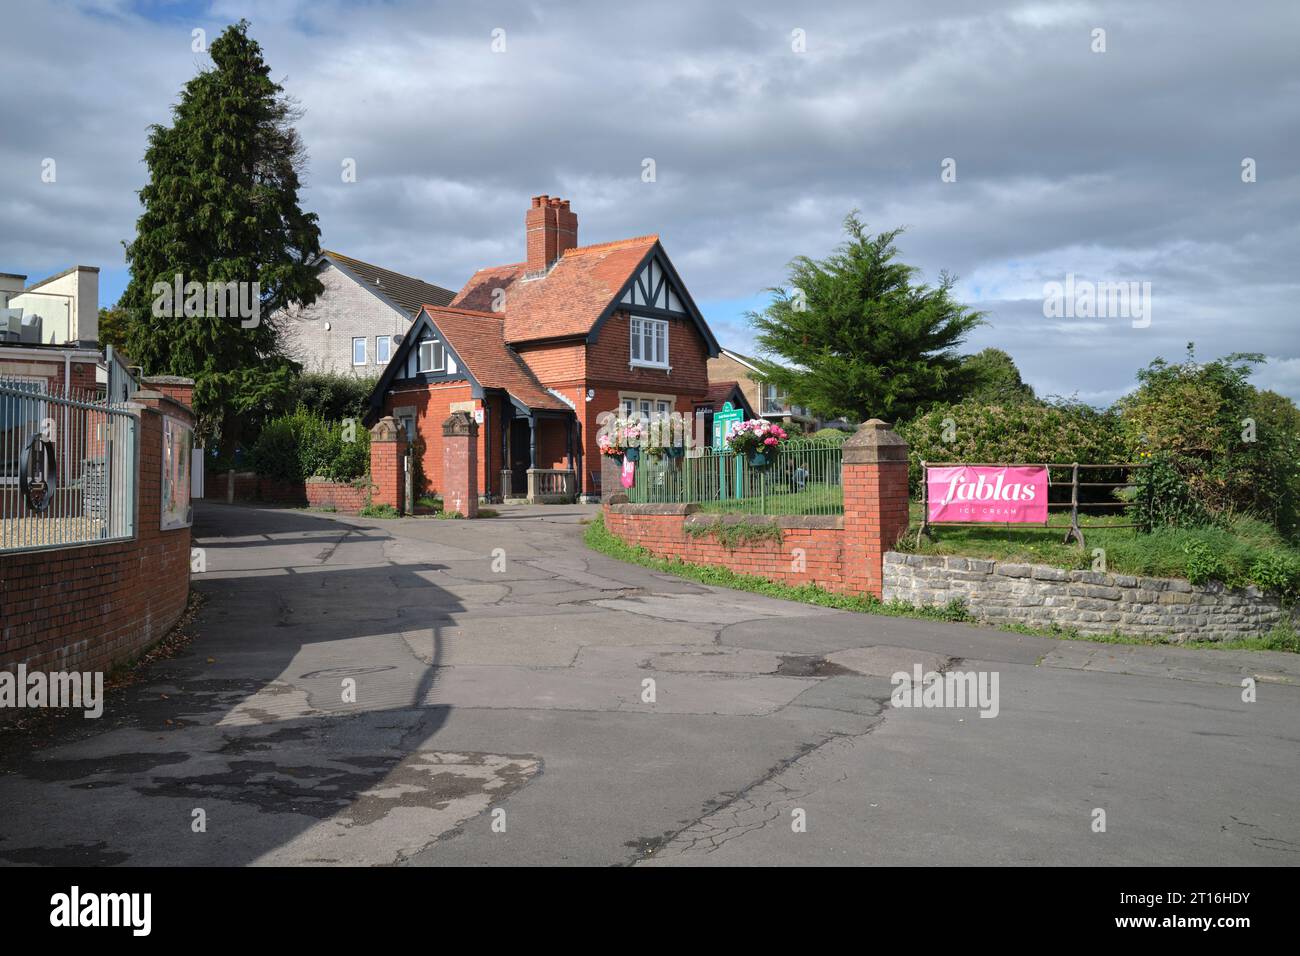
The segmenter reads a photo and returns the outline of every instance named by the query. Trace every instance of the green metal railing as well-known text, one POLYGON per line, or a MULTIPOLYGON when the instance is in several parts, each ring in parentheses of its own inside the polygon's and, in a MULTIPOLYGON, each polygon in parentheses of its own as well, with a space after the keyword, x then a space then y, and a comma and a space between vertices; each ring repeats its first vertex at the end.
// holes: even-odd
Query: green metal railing
POLYGON ((749 457, 737 455, 725 448, 697 448, 677 457, 653 457, 642 452, 636 464, 634 485, 626 491, 632 503, 697 503, 704 512, 767 515, 838 515, 843 513, 842 474, 842 445, 818 440, 789 439, 761 465, 752 463, 749 457))

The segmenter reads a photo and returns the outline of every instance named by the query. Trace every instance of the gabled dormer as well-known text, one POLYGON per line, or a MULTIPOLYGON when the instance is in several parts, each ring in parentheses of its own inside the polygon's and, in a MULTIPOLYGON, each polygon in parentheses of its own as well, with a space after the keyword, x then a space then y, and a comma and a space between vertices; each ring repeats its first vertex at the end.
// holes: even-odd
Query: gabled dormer
POLYGON ((682 302, 683 293, 679 292, 657 250, 645 265, 633 278, 620 300, 620 304, 630 307, 635 307, 637 311, 661 311, 681 315, 685 314, 686 310, 682 302))

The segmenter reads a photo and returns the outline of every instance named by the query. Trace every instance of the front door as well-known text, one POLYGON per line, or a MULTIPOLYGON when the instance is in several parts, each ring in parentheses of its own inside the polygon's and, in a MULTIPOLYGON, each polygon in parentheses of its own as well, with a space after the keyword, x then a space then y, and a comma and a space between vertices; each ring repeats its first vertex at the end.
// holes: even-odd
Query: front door
POLYGON ((508 492, 513 496, 527 495, 527 471, 530 466, 530 427, 527 419, 516 417, 511 420, 510 432, 511 488, 508 492))

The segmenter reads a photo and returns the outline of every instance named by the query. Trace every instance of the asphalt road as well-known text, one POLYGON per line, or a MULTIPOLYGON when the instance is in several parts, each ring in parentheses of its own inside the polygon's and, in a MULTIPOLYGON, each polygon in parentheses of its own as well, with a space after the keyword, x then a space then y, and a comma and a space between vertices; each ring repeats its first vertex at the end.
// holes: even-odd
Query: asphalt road
POLYGON ((485 521, 375 520, 206 504, 198 508, 195 545, 204 549, 208 570, 194 579, 204 598, 190 647, 110 697, 101 720, 60 719, 50 739, 0 733, 0 864, 44 864, 775 865, 784 864, 1296 864, 1300 859, 1300 664, 1295 655, 1146 648, 1057 641, 968 626, 838 612, 707 587, 606 559, 581 546, 583 507, 511 508, 485 521), (998 677, 997 717, 983 718, 974 707, 893 708, 889 674, 921 668, 998 677), (1258 701, 1241 700, 1245 677, 1257 680, 1258 701))

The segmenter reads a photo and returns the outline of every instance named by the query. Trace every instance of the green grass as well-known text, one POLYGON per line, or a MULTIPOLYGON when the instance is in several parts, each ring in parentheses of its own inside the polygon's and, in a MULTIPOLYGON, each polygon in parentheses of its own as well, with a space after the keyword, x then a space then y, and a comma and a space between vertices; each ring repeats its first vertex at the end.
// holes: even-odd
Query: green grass
MULTIPOLYGON (((902 601, 883 602, 867 594, 840 594, 815 585, 788 585, 757 576, 742 574, 726 568, 658 557, 646 549, 628 544, 606 529, 602 515, 585 524, 584 541, 589 548, 606 556, 708 585, 724 587, 819 606, 864 613, 968 623, 972 619, 962 602, 954 601, 943 607, 917 607, 902 601)), ((1183 647, 1214 650, 1268 650, 1300 653, 1300 637, 1291 627, 1279 626, 1259 637, 1226 641, 1190 641, 1181 643, 1126 635, 1117 631, 1109 634, 1082 634, 1071 628, 1058 627, 1038 628, 1015 622, 1002 623, 980 622, 984 626, 1027 635, 1101 643, 1183 647)))
POLYGON ((657 557, 645 549, 627 544, 607 529, 601 515, 588 522, 583 539, 589 548, 616 559, 711 585, 726 587, 826 607, 870 613, 921 617, 943 620, 968 620, 965 609, 958 604, 942 608, 916 608, 903 602, 883 602, 868 594, 840 594, 815 585, 786 585, 757 576, 738 573, 726 568, 657 557))
POLYGON ((843 491, 840 485, 810 484, 797 493, 784 488, 775 488, 767 495, 700 502, 700 510, 705 513, 740 513, 774 515, 838 515, 843 513, 843 491))
POLYGON ((701 525, 690 524, 685 527, 686 533, 694 537, 714 537, 721 545, 729 550, 764 540, 770 540, 779 546, 784 542, 781 528, 774 523, 751 521, 747 519, 733 523, 718 522, 701 525))
POLYGON ((1068 514, 1052 514, 1049 526, 969 527, 956 524, 932 526, 932 536, 915 543, 921 515, 919 502, 912 505, 912 525, 897 549, 921 554, 954 555, 1018 563, 1035 563, 1070 569, 1092 568, 1095 549, 1103 549, 1107 572, 1142 576, 1184 578, 1200 584, 1216 579, 1231 588, 1253 584, 1291 601, 1300 595, 1300 552, 1281 538, 1266 522, 1240 516, 1223 527, 1160 529, 1150 534, 1139 534, 1136 529, 1109 527, 1125 519, 1081 519, 1087 549, 1062 541, 1069 523, 1068 514))

